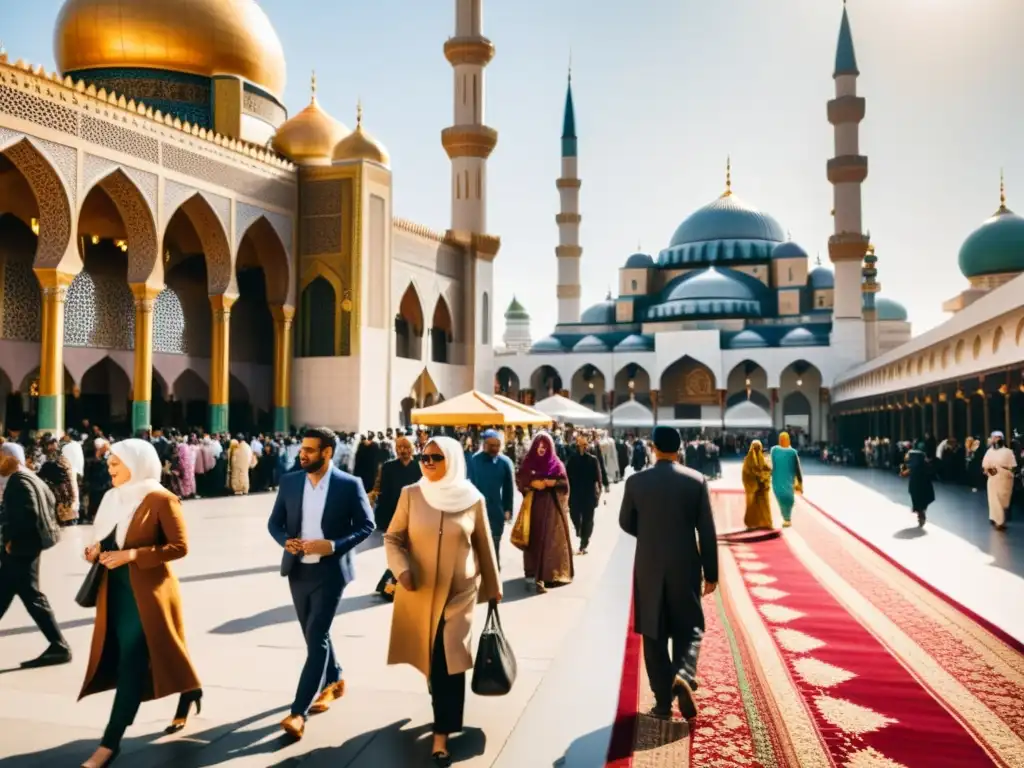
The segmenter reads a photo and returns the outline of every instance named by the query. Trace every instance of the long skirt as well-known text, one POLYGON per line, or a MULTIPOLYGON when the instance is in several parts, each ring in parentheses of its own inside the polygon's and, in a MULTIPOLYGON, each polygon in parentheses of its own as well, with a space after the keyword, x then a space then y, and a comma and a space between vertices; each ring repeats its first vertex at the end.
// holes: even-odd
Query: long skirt
POLYGON ((564 585, 572 582, 574 574, 572 547, 567 516, 555 500, 555 495, 550 492, 537 492, 534 496, 530 512, 530 531, 528 548, 524 551, 524 571, 527 578, 549 585, 564 585))

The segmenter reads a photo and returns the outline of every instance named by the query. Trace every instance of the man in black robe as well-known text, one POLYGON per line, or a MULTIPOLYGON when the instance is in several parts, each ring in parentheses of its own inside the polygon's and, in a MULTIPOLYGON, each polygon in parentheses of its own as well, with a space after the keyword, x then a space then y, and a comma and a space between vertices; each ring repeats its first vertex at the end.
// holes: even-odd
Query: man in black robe
POLYGON ((634 567, 634 630, 643 636, 643 651, 647 673, 656 703, 649 714, 666 720, 672 717, 672 697, 678 699, 681 714, 688 720, 696 717, 696 668, 705 624, 701 598, 714 592, 718 579, 718 567, 716 533, 706 479, 700 473, 677 464, 681 438, 676 429, 660 426, 654 429, 656 464, 652 469, 635 474, 626 480, 620 514, 620 528, 637 539, 634 567))
MULTIPOLYGON (((382 466, 373 491, 370 495, 371 502, 375 502, 374 514, 377 534, 379 536, 386 532, 394 515, 402 491, 405 487, 417 483, 422 475, 419 462, 414 459, 412 443, 407 436, 400 435, 395 442, 397 458, 385 462, 382 466)), ((389 602, 394 600, 394 589, 396 582, 391 571, 386 569, 375 590, 389 602)))
POLYGON ((585 555, 593 532, 595 513, 601 491, 601 473, 598 459, 588 448, 588 438, 580 432, 576 440, 576 450, 570 454, 565 464, 569 488, 569 500, 570 516, 580 543, 578 554, 585 555))
POLYGON ((371 491, 375 484, 379 464, 378 460, 380 450, 372 432, 368 432, 356 449, 353 470, 353 474, 361 480, 367 493, 371 491))

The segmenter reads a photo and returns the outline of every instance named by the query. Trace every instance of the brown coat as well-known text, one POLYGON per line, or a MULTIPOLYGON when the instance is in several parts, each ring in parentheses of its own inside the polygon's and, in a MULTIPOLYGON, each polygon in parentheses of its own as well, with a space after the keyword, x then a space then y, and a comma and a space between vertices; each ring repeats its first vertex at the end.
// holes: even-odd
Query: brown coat
POLYGON ((409 663, 429 678, 434 638, 443 612, 445 620, 444 644, 449 675, 464 672, 473 666, 471 643, 474 605, 494 599, 499 591, 498 567, 483 500, 462 512, 444 513, 431 507, 417 486, 407 486, 402 492, 393 518, 384 539, 389 569, 397 576, 411 569, 415 590, 410 592, 399 586, 396 590, 387 664, 409 663))
MULTIPOLYGON (((139 612, 151 663, 149 680, 142 699, 146 701, 200 688, 200 683, 190 660, 185 640, 182 606, 178 581, 168 566, 169 562, 184 557, 188 550, 184 519, 178 499, 167 491, 156 491, 147 495, 136 511, 128 530, 123 549, 137 549, 137 560, 121 567, 130 569, 130 581, 139 612)), ((84 682, 79 698, 115 688, 117 684, 117 657, 108 653, 104 658, 104 645, 107 638, 107 573, 104 569, 97 600, 96 615, 90 657, 84 682)))

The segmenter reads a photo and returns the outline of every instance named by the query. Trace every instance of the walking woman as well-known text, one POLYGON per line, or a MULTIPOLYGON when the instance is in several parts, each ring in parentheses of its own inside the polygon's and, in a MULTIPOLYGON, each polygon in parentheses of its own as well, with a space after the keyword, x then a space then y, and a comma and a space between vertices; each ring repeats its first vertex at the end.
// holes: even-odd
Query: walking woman
POLYGON ((779 444, 772 447, 769 454, 769 462, 771 466, 771 487, 779 506, 783 519, 783 527, 790 527, 792 511, 795 501, 795 493, 802 493, 802 471, 797 451, 791 445, 791 439, 789 433, 784 431, 779 434, 779 444))
POLYGON ((473 666, 471 646, 474 605, 502 598, 496 558, 483 497, 467 478, 463 448, 455 439, 439 436, 428 441, 420 456, 424 477, 402 490, 395 513, 384 537, 388 566, 400 583, 395 596, 387 664, 411 664, 427 677, 434 715, 432 756, 435 766, 450 766, 452 762, 448 747, 449 735, 463 730, 467 670, 473 666))
POLYGON ((905 477, 909 477, 908 488, 911 499, 912 510, 917 516, 919 526, 923 527, 926 521, 926 512, 929 505, 936 500, 932 479, 932 473, 925 450, 925 445, 923 441, 918 441, 914 448, 907 452, 900 474, 905 477))
POLYGON ((524 570, 527 588, 533 581, 539 593, 546 592, 549 587, 570 584, 574 576, 574 565, 569 527, 568 500, 570 490, 565 466, 556 454, 554 442, 548 433, 542 431, 532 441, 516 477, 517 486, 524 497, 523 506, 529 505, 529 536, 528 545, 524 552, 524 570))
POLYGON ((772 518, 769 497, 769 491, 771 484, 771 470, 766 461, 760 440, 752 440, 742 466, 742 481, 746 498, 746 505, 744 524, 748 530, 772 529, 772 518))
POLYGON ((184 728, 193 702, 198 714, 203 693, 186 648, 178 583, 167 564, 188 554, 185 527, 179 500, 159 484, 162 470, 156 450, 147 440, 131 439, 112 444, 108 466, 114 487, 105 494, 94 524, 94 544, 85 550, 86 560, 104 565, 96 605, 96 615, 90 657, 80 697, 116 688, 111 715, 99 747, 82 768, 103 768, 117 757, 125 730, 133 723, 141 702, 180 693, 181 697, 168 734, 184 728))

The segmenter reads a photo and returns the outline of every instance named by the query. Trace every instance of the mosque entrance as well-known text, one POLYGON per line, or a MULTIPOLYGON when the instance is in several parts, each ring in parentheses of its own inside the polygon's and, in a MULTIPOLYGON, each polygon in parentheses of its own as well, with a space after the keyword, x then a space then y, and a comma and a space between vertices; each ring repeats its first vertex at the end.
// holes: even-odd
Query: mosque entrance
POLYGON ((131 383, 126 371, 109 357, 105 357, 88 369, 82 378, 81 393, 75 400, 75 411, 76 423, 85 420, 100 426, 107 434, 120 435, 131 435, 131 404, 130 399, 131 383))

